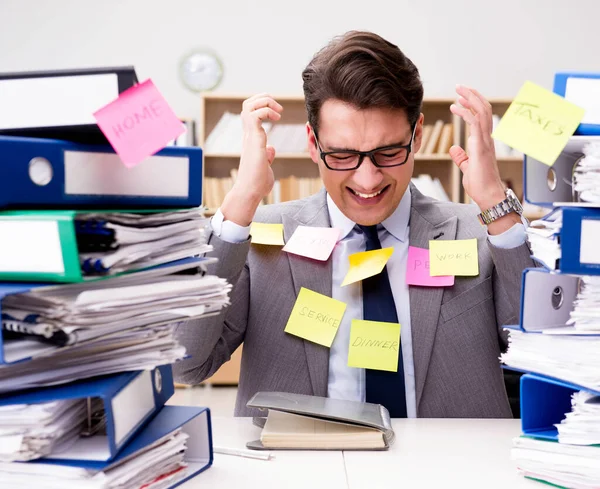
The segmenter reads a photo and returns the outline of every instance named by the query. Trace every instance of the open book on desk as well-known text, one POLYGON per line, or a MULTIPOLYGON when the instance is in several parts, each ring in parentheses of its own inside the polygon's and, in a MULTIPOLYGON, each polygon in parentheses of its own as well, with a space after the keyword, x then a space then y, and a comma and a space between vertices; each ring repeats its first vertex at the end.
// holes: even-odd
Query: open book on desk
POLYGON ((264 424, 260 439, 247 444, 248 448, 257 449, 281 449, 338 450, 386 450, 393 442, 395 437, 387 409, 381 405, 298 394, 278 392, 258 392, 246 405, 250 407, 268 410, 266 422, 261 418, 256 419, 257 424, 264 424))

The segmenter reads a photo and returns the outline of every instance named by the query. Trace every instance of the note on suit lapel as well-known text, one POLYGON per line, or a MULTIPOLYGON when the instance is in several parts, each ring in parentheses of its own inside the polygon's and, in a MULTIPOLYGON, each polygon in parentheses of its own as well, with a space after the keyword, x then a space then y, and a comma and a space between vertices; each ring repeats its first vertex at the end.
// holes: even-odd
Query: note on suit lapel
MULTIPOLYGON (((332 260, 323 261, 313 260, 293 254, 287 253, 296 295, 300 294, 300 289, 304 287, 318 293, 331 297, 332 293, 332 260)), ((304 344, 312 387, 314 395, 327 396, 328 369, 329 359, 329 348, 304 339, 304 344)), ((330 227, 329 219, 326 204, 319 208, 303 209, 294 217, 283 214, 282 219, 284 230, 284 237, 287 242, 299 225, 330 227)), ((323 202, 325 202, 325 191, 322 192, 323 202)))

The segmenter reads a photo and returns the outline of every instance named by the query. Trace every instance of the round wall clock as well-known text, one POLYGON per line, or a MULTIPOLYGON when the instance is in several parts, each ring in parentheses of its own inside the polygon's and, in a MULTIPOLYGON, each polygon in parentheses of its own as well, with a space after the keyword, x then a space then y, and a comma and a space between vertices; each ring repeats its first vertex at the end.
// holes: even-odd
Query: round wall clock
POLYGON ((218 56, 213 52, 208 50, 198 49, 185 55, 180 63, 179 74, 182 82, 188 89, 195 92, 199 92, 211 90, 217 87, 221 81, 223 76, 223 65, 218 56))

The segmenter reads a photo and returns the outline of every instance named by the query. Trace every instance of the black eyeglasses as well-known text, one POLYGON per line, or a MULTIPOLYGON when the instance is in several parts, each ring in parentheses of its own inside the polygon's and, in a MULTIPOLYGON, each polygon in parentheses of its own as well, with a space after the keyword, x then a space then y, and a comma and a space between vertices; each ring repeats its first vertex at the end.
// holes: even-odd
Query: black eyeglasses
POLYGON ((409 143, 405 145, 393 145, 376 148, 370 151, 364 152, 351 150, 322 152, 315 130, 315 141, 321 158, 328 169, 336 171, 348 171, 358 169, 364 160, 368 156, 376 167, 385 168, 399 166, 405 164, 412 149, 412 144, 416 128, 416 123, 412 129, 412 135, 409 143))

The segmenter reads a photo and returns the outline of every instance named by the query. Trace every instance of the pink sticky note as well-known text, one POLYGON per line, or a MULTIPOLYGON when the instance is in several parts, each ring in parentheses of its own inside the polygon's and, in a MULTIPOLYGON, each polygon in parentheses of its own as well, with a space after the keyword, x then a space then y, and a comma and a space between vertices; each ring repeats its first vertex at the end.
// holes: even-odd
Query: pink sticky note
POLYGON ((340 230, 335 228, 298 226, 292 236, 282 250, 287 252, 322 261, 326 261, 329 257, 338 240, 340 234, 340 230))
POLYGON ((412 246, 409 246, 406 274, 406 282, 408 285, 429 286, 450 286, 454 285, 455 276, 430 276, 429 259, 429 250, 412 246))
POLYGON ((162 96, 150 79, 149 79, 120 94, 118 98, 93 114, 98 125, 116 152, 127 167, 133 167, 163 148, 172 140, 185 132, 185 127, 162 96))

